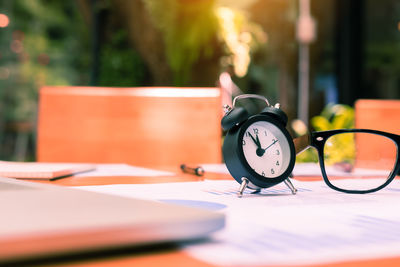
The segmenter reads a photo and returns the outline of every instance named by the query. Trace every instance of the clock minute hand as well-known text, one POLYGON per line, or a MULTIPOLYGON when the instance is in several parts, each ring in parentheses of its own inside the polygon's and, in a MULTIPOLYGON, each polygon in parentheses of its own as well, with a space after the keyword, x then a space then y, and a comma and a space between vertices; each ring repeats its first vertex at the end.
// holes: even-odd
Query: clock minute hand
POLYGON ((269 146, 262 150, 264 151, 264 152, 278 141, 279 140, 274 140, 269 146))

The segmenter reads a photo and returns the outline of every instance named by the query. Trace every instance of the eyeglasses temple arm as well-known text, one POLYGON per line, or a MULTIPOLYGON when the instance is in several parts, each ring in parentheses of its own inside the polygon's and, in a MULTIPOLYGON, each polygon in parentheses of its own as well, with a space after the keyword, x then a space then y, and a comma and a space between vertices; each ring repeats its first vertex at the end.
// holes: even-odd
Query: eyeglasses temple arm
POLYGON ((307 134, 294 138, 293 140, 295 148, 296 155, 307 149, 311 144, 311 137, 310 133, 305 133, 307 134))

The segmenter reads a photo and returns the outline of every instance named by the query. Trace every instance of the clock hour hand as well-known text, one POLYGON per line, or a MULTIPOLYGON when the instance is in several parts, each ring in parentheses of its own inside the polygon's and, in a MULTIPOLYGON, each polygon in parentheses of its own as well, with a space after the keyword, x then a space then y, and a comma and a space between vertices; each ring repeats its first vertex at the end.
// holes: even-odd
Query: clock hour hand
POLYGON ((257 147, 261 149, 261 145, 257 134, 256 133, 256 137, 255 139, 249 131, 248 133, 253 141, 257 146, 257 147))
POLYGON ((254 142, 257 146, 256 154, 260 157, 263 156, 264 152, 265 152, 264 149, 262 149, 260 141, 258 136, 256 133, 256 138, 253 137, 249 131, 248 133, 254 142))
POLYGON ((261 146, 261 144, 257 133, 256 136, 256 140, 258 144, 258 148, 262 149, 261 146))

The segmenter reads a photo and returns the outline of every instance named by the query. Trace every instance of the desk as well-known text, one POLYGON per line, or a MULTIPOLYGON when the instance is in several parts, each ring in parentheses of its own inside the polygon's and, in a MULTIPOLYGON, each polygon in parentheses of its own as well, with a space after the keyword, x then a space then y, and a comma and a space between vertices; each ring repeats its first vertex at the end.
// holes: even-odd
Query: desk
MULTIPOLYGON (((44 264, 40 266, 68 266, 72 267, 85 266, 98 266, 102 267, 115 266, 165 266, 169 267, 184 266, 203 266, 207 267, 212 265, 205 263, 194 258, 177 248, 170 247, 165 248, 135 251, 126 251, 126 253, 118 253, 115 255, 109 253, 105 256, 99 257, 90 257, 77 260, 66 261, 55 264, 54 262, 48 265, 44 264)), ((194 181, 199 181, 205 179, 229 179, 228 175, 207 173, 202 177, 198 177, 193 175, 181 173, 178 167, 174 168, 163 169, 176 172, 176 176, 160 177, 78 177, 69 177, 53 181, 48 183, 69 186, 92 185, 98 185, 124 183, 148 183, 171 182, 194 181)), ((400 257, 385 259, 361 260, 339 263, 320 264, 312 266, 338 267, 363 266, 400 266, 400 257)))

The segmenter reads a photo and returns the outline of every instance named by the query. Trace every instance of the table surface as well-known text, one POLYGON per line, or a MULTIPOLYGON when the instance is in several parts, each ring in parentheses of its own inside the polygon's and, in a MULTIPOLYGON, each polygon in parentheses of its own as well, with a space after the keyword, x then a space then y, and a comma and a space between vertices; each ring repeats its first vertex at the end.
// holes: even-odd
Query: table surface
MULTIPOLYGON (((162 247, 136 250, 134 249, 116 252, 106 253, 99 255, 92 255, 70 258, 67 257, 60 260, 56 259, 48 262, 39 262, 36 266, 68 266, 72 267, 91 266, 101 267, 116 266, 120 267, 129 266, 157 266, 172 267, 189 266, 196 267, 201 266, 203 267, 214 266, 196 259, 187 254, 183 251, 176 247, 168 246, 162 247)), ((134 177, 130 176, 116 177, 85 177, 81 176, 77 177, 73 176, 51 181, 39 181, 37 182, 69 186, 99 185, 116 184, 140 184, 159 183, 200 181, 206 179, 222 180, 233 179, 228 175, 224 174, 208 173, 201 177, 190 174, 182 173, 178 167, 171 168, 165 167, 162 170, 175 172, 175 176, 155 177, 134 177)), ((312 266, 337 267, 364 266, 400 266, 400 257, 391 258, 368 260, 362 260, 314 265, 312 266)), ((302 180, 320 180, 323 178, 302 178, 302 180)))

